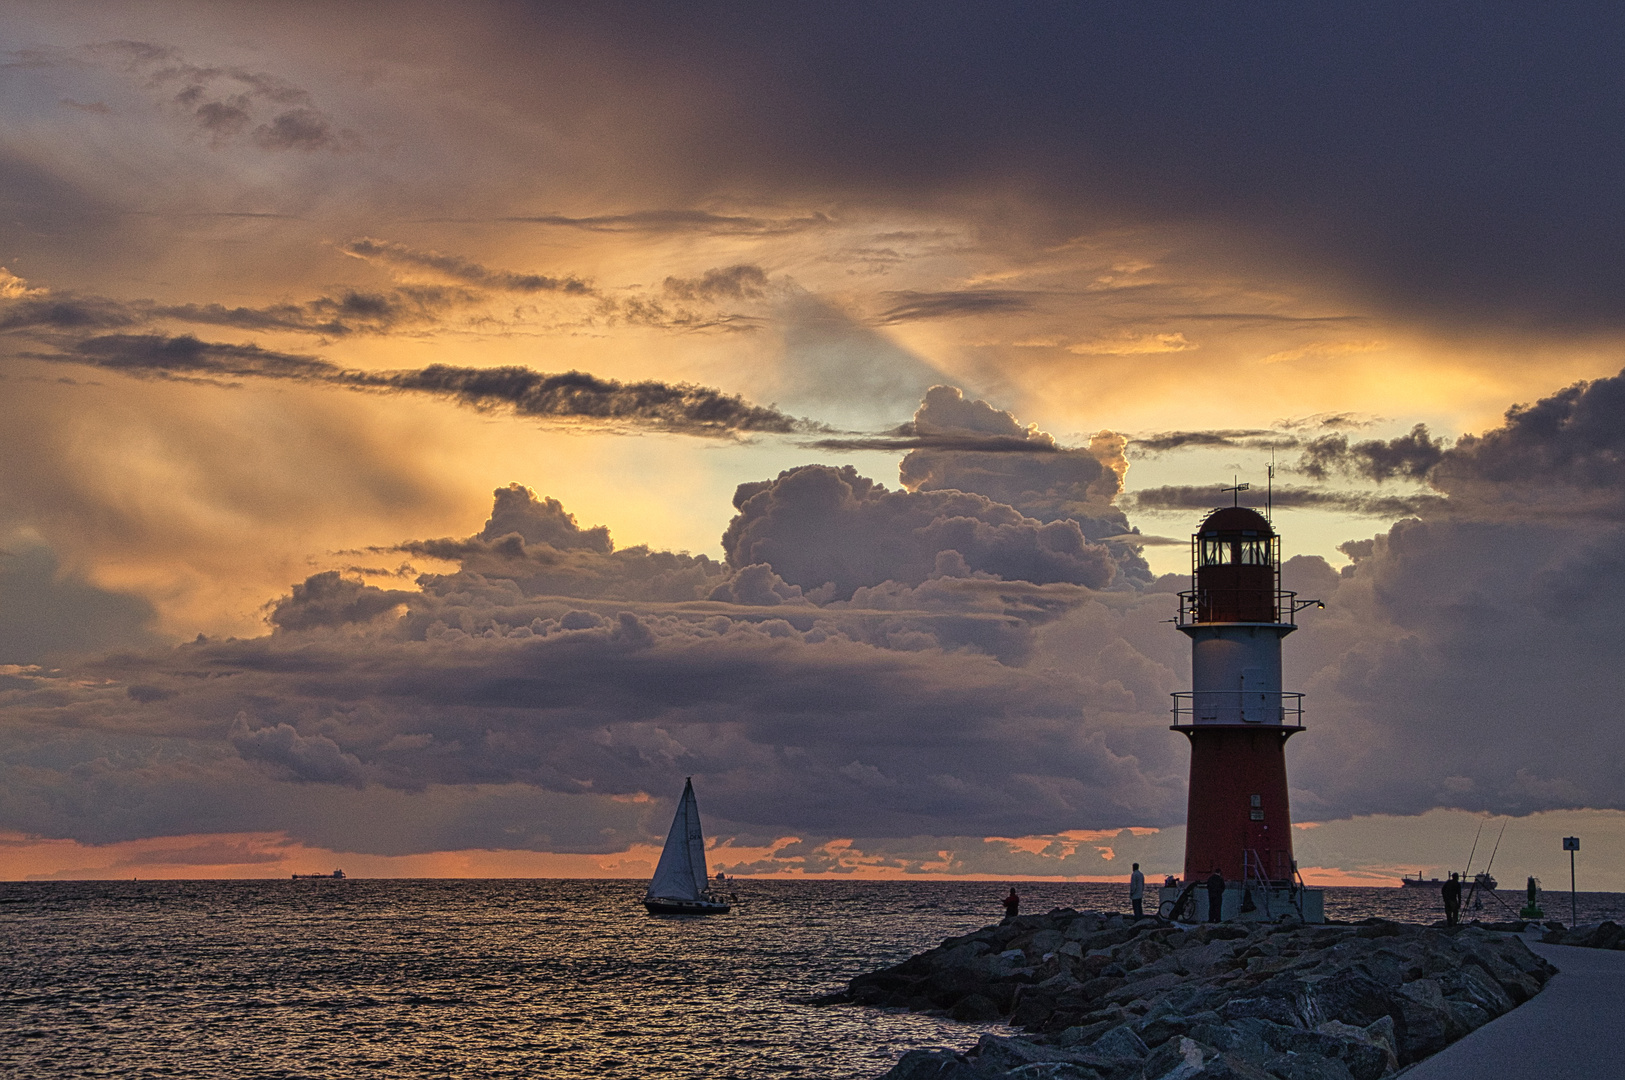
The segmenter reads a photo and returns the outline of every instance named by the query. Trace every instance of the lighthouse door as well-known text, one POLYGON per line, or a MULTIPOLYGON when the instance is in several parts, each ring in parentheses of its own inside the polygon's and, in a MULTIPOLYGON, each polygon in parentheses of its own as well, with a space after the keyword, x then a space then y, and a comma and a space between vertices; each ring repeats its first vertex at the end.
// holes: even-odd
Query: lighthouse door
POLYGON ((1268 719, 1267 708, 1269 695, 1264 685, 1264 669, 1260 667, 1245 667, 1241 671, 1240 713, 1243 722, 1256 723, 1264 722, 1268 719))

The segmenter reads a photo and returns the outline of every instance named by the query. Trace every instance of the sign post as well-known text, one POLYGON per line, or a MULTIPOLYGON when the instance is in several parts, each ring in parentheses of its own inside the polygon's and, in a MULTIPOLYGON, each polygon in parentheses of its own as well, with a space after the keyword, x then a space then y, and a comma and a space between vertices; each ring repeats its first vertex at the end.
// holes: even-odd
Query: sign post
POLYGON ((1563 842, 1563 850, 1570 852, 1571 864, 1571 929, 1577 925, 1577 903, 1575 887, 1575 854, 1579 849, 1579 837, 1564 837, 1563 842))

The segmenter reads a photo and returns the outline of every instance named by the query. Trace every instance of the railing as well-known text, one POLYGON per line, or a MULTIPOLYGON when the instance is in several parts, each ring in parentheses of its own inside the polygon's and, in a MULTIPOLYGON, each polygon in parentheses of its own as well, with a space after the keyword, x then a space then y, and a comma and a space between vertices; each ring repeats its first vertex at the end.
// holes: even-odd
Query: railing
POLYGON ((1295 626, 1295 613, 1302 608, 1319 601, 1298 602, 1296 592, 1271 589, 1268 593, 1255 589, 1189 589, 1179 593, 1178 626, 1188 626, 1218 622, 1251 622, 1295 626))
MULTIPOLYGON (((1243 849, 1244 878, 1242 911, 1257 910, 1257 904, 1253 897, 1255 886, 1259 897, 1263 902, 1263 908, 1267 919, 1274 921, 1277 917, 1272 908, 1272 895, 1278 884, 1269 875, 1262 859, 1257 850, 1243 849)), ((1296 912, 1299 918, 1303 919, 1303 886, 1301 877, 1297 877, 1295 860, 1292 865, 1292 873, 1298 880, 1288 879, 1285 884, 1288 895, 1287 902, 1296 912)))
POLYGON ((1238 723, 1302 727, 1302 693, 1294 692, 1246 690, 1242 691, 1195 691, 1173 693, 1175 726, 1198 726, 1209 723, 1217 724, 1238 723))

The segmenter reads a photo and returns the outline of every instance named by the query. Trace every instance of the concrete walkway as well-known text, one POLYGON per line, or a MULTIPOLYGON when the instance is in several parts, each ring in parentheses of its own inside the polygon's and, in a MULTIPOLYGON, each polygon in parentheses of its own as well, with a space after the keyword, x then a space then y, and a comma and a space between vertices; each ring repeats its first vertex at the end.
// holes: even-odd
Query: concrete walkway
POLYGON ((1602 1080, 1625 1077, 1625 952, 1530 943, 1530 948, 1560 970, 1532 1000, 1489 1023, 1404 1073, 1404 1080, 1483 1080, 1487 1077, 1524 1077, 1542 1080, 1602 1080))

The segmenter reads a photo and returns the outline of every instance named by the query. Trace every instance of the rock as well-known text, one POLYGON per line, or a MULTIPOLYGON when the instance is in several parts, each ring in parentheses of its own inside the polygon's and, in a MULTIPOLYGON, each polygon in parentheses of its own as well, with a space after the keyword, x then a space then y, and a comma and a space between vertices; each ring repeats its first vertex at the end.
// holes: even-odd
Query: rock
POLYGON ((951 1018, 958 1021, 972 1023, 990 1023, 1001 1019, 1004 1013, 994 1001, 981 993, 973 993, 962 998, 953 1005, 949 1013, 951 1018))
POLYGON ((1617 950, 1625 950, 1625 930, 1610 919, 1594 925, 1585 925, 1566 930, 1561 924, 1548 923, 1548 932, 1543 937, 1544 943, 1617 950))
POLYGON ((1218 1056, 1218 1050, 1187 1037, 1181 1037, 1176 1040, 1171 1040, 1148 1056, 1143 1066, 1144 1080, 1183 1080, 1200 1074, 1206 1061, 1218 1056))
POLYGON ((1283 1080, 1353 1080, 1352 1074, 1342 1061, 1311 1054, 1301 1055, 1288 1053, 1271 1066, 1270 1072, 1283 1080))
MULTIPOLYGON (((971 1055, 913 1054, 899 1062, 898 1080, 933 1078, 1073 1077, 1090 1080, 1183 1080, 1193 1076, 1291 1080, 1378 1080, 1438 1050, 1539 992, 1554 971, 1520 940, 1478 927, 1433 929, 1370 919, 1356 926, 1221 924, 1178 930, 1157 922, 1061 910, 1023 917, 950 940, 905 962, 852 980, 846 991, 813 1000, 923 1010, 946 1009, 958 1020, 986 1023, 1003 1016, 1030 1034, 1015 1038, 987 1037, 971 1055)), ((1625 931, 1610 923, 1560 933, 1596 948, 1625 942, 1625 931)))
POLYGON ((1204 1063, 1201 1070, 1190 1075, 1193 1079, 1208 1080, 1277 1080, 1260 1067, 1229 1053, 1223 1053, 1204 1063))
POLYGON ((961 1055, 946 1049, 914 1050, 906 1052, 894 1067, 883 1075, 882 1080, 972 1080, 984 1076, 961 1055))
POLYGON ((1046 929, 1035 934, 1026 950, 1029 955, 1035 954, 1041 956, 1046 953, 1053 953, 1059 950, 1066 940, 1059 930, 1051 929, 1046 929))
POLYGON ((1111 1058, 1145 1058, 1149 1053, 1149 1047, 1127 1023, 1111 1028, 1095 1039, 1090 1048, 1094 1053, 1111 1058))
POLYGON ((1122 987, 1127 981, 1125 977, 1103 976, 1088 980, 1081 984, 1081 992, 1086 998, 1093 999, 1100 998, 1122 987))
POLYGON ((1402 1063, 1408 1064, 1435 1053, 1458 1037, 1440 985, 1436 979, 1420 979, 1403 985, 1395 998, 1400 1010, 1398 1029, 1402 1034, 1399 1039, 1398 1055, 1402 1063))

